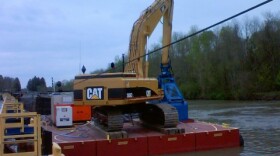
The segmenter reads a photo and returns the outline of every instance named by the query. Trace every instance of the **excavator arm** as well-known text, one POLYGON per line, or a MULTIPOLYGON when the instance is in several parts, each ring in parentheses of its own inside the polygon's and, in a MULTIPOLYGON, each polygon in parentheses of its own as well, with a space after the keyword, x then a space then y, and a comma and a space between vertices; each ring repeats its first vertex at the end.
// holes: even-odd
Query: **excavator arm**
MULTIPOLYGON (((164 91, 164 96, 160 103, 167 103, 175 107, 179 114, 179 121, 188 120, 188 105, 178 87, 173 76, 171 68, 171 64, 169 60, 169 46, 165 47, 171 43, 172 28, 173 8, 173 0, 156 0, 151 6, 144 10, 139 19, 134 23, 130 38, 128 62, 125 67, 125 72, 131 72, 136 73, 137 77, 142 78, 148 78, 148 68, 149 64, 147 58, 148 57, 142 57, 146 54, 147 46, 147 38, 150 36, 161 19, 163 19, 163 29, 162 36, 163 34, 162 45, 163 46, 162 53, 161 72, 158 77, 158 86, 164 91)), ((154 102, 157 103, 158 101, 154 102)))
MULTIPOLYGON (((148 62, 147 58, 143 57, 146 53, 147 45, 147 39, 152 33, 159 22, 163 17, 163 37, 162 46, 170 44, 171 40, 172 23, 173 9, 173 0, 156 0, 152 5, 145 10, 143 12, 139 18, 134 24, 130 37, 129 51, 128 62, 125 67, 125 72, 132 72, 136 73, 137 77, 144 78, 148 77, 148 62)), ((162 64, 168 64, 168 55, 169 47, 165 47, 162 52, 162 64)))

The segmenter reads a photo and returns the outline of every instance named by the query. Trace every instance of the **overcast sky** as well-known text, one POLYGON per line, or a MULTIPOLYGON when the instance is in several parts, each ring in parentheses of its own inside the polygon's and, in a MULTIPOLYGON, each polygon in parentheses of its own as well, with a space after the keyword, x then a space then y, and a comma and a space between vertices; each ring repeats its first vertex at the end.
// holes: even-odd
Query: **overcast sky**
MULTIPOLYGON (((14 77, 19 77, 22 87, 25 88, 28 80, 35 76, 44 77, 48 86, 51 86, 51 78, 53 77, 55 81, 69 80, 79 73, 79 65, 85 65, 88 72, 98 69, 107 67, 108 63, 113 62, 115 57, 128 52, 129 37, 133 23, 137 20, 141 12, 151 4, 155 0, 79 0, 0 0, 0 75, 14 77)), ((264 1, 260 0, 174 0, 173 32, 180 32, 185 33, 189 31, 190 27, 195 25, 199 28, 203 28, 242 11, 264 1)), ((279 13, 280 4, 279 0, 275 0, 238 18, 238 21, 253 17, 263 17, 265 12, 279 13)), ((149 45, 160 42, 161 30, 160 24, 153 34, 149 42, 149 45)))

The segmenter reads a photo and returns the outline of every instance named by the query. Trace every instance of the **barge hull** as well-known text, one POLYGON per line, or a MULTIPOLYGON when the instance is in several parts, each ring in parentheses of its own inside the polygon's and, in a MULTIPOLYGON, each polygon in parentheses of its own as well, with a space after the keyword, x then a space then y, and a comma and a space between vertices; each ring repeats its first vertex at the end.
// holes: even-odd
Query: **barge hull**
MULTIPOLYGON (((181 134, 168 135, 142 127, 140 124, 132 124, 128 123, 124 124, 124 130, 128 133, 128 138, 107 140, 106 137, 102 136, 100 131, 96 129, 91 125, 84 126, 82 130, 79 128, 70 135, 79 136, 80 133, 87 137, 72 137, 53 134, 53 141, 61 145, 62 153, 68 156, 84 155, 91 156, 107 156, 120 155, 127 156, 134 155, 136 156, 153 155, 180 153, 209 150, 222 148, 239 147, 240 145, 240 136, 238 128, 227 127, 220 125, 190 120, 187 122, 182 122, 176 127, 185 129, 185 133, 181 134)), ((59 133, 63 133, 60 129, 59 133)))

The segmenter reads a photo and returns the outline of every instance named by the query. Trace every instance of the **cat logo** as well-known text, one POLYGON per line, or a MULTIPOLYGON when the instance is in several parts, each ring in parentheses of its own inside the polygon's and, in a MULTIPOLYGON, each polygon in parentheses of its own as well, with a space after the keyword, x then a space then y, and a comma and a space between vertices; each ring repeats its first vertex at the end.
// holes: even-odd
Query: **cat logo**
POLYGON ((86 99, 89 100, 101 100, 104 98, 103 94, 104 96, 104 91, 103 93, 104 88, 102 87, 90 87, 86 89, 86 99))

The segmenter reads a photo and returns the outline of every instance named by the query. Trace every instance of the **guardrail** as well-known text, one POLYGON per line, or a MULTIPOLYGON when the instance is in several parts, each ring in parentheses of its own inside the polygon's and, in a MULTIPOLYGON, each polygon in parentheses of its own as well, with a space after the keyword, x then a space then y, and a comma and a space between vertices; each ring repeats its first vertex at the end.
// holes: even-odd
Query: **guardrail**
POLYGON ((41 122, 40 115, 35 112, 25 112, 23 108, 23 103, 19 103, 18 100, 9 94, 2 94, 4 100, 0 109, 0 156, 41 156, 41 146, 42 142, 41 137, 41 122))

